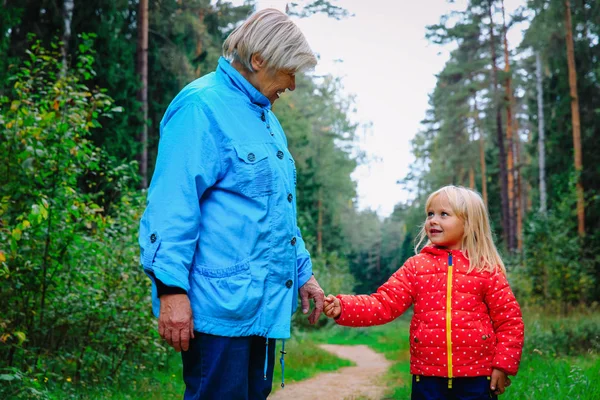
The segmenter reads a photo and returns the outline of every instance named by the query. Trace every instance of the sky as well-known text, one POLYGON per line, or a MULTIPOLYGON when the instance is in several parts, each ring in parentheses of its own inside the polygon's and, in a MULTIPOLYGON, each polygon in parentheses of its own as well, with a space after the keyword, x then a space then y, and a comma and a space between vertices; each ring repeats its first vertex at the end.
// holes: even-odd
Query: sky
MULTIPOLYGON (((372 124, 370 129, 358 129, 358 145, 367 155, 366 162, 358 166, 351 178, 357 183, 359 209, 372 209, 382 217, 390 216, 396 204, 410 200, 410 195, 396 182, 408 174, 410 165, 414 160, 411 151, 411 140, 419 130, 428 106, 428 96, 435 87, 436 77, 449 57, 449 50, 428 42, 425 38, 426 26, 438 23, 441 16, 454 9, 464 10, 467 0, 457 0, 453 6, 445 0, 402 1, 398 0, 331 0, 333 4, 347 9, 353 16, 339 21, 324 15, 316 15, 303 19, 294 19, 295 23, 300 27, 312 48, 319 56, 319 63, 314 71, 316 75, 331 74, 342 78, 344 89, 342 96, 354 95, 357 112, 350 118, 361 125, 372 124)), ((257 0, 257 9, 275 8, 285 11, 286 0, 257 0)), ((508 32, 509 48, 515 48, 519 43, 522 33, 516 28, 508 32)), ((524 4, 525 0, 505 0, 507 16, 520 5, 524 4)))

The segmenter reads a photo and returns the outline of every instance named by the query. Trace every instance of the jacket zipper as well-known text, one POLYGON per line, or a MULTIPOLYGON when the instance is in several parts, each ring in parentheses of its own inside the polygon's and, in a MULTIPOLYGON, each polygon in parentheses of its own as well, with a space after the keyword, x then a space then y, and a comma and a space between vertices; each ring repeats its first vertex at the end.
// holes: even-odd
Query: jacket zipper
POLYGON ((447 298, 446 321, 447 348, 448 364, 448 388, 452 388, 452 352, 451 319, 451 302, 452 286, 453 268, 453 264, 452 253, 448 252, 448 267, 447 290, 447 298))

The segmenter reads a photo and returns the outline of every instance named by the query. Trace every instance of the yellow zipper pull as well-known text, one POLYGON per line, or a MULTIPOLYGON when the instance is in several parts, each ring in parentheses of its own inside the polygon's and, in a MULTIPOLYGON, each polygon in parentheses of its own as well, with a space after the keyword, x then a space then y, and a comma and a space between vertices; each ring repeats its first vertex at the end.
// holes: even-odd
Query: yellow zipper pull
POLYGON ((452 378, 449 378, 448 381, 448 389, 452 389, 452 378))

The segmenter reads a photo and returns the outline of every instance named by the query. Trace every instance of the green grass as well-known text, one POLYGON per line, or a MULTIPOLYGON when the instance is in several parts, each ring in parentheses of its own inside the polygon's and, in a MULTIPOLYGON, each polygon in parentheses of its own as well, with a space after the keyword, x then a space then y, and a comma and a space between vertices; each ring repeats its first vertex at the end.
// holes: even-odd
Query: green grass
POLYGON ((569 399, 592 400, 600 399, 600 356, 585 356, 562 358, 556 358, 535 353, 524 354, 518 376, 513 379, 513 383, 504 397, 505 400, 510 399, 528 400, 533 399, 537 400, 548 399, 569 399))
POLYGON ((58 400, 69 399, 98 399, 125 400, 142 399, 147 400, 182 399, 185 388, 182 378, 182 372, 181 355, 173 352, 166 365, 160 368, 138 368, 139 374, 135 376, 128 382, 124 382, 118 385, 112 385, 108 382, 94 386, 79 386, 75 387, 71 384, 66 382, 61 385, 54 386, 48 393, 46 398, 58 400))

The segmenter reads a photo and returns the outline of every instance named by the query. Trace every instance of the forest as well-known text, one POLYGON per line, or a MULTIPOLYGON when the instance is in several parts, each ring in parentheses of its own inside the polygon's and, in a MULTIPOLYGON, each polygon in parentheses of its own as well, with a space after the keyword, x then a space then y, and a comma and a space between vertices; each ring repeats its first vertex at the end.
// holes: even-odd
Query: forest
MULTIPOLYGON (((0 398, 88 398, 81 394, 99 389, 105 399, 134 382, 173 367, 173 353, 158 335, 150 304, 150 283, 139 264, 138 228, 157 152, 160 121, 169 103, 184 85, 214 70, 224 38, 257 7, 252 0, 237 6, 221 0, 2 0, 0 11, 0 310, 0 398)), ((350 175, 366 158, 358 143, 359 126, 350 115, 355 107, 353 95, 344 94, 343 78, 308 73, 297 77, 296 90, 281 97, 274 110, 286 133, 298 172, 298 223, 312 257, 315 275, 326 293, 371 293, 415 253, 415 238, 425 216, 424 203, 430 192, 447 184, 462 185, 480 191, 489 210, 496 240, 507 267, 509 279, 529 324, 526 348, 554 359, 570 357, 585 359, 581 377, 593 362, 597 385, 600 344, 600 232, 600 194, 600 3, 588 0, 528 0, 511 16, 505 12, 503 0, 467 0, 462 11, 440 16, 439 23, 422 28, 430 43, 453 49, 429 97, 429 106, 411 143, 415 162, 399 183, 410 192, 410 200, 398 204, 387 218, 357 206, 357 187, 350 175), (521 44, 509 50, 506 34, 518 24, 526 24, 521 44)), ((351 5, 318 0, 291 3, 287 13, 297 19, 325 13, 329 18, 351 18, 351 5)), ((313 328, 301 313, 294 315, 294 336, 327 331, 335 324, 323 318, 313 328)))

